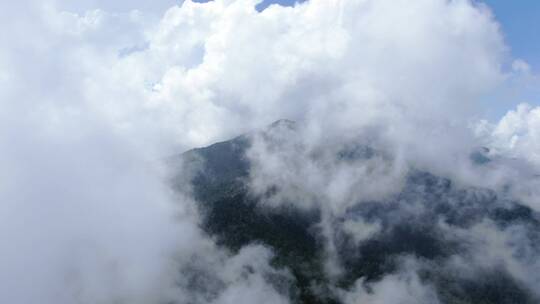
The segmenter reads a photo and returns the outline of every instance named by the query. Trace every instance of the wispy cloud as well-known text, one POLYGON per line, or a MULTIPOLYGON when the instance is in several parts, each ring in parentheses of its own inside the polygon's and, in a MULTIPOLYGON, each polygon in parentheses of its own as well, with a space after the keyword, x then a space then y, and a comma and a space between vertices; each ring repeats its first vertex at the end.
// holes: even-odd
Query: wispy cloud
MULTIPOLYGON (((220 247, 200 227, 201 218, 190 193, 174 193, 166 181, 170 173, 160 160, 177 152, 223 140, 282 118, 298 121, 296 130, 279 129, 271 137, 255 136, 247 155, 252 166, 249 177, 250 193, 260 194, 277 185, 276 199, 265 202, 269 207, 292 201, 301 209, 322 209, 321 228, 328 260, 325 271, 340 276, 338 235, 363 231, 355 237, 357 243, 390 231, 383 221, 347 218, 345 213, 359 202, 383 200, 401 194, 412 167, 455 180, 459 185, 490 188, 512 196, 538 211, 536 180, 528 178, 538 169, 538 109, 523 105, 508 113, 500 122, 477 124, 485 97, 509 80, 502 66, 508 55, 498 24, 486 7, 473 1, 394 0, 308 1, 293 7, 271 6, 261 12, 255 11, 256 0, 231 1, 223 0, 205 3, 160 1, 154 9, 143 3, 87 1, 75 5, 60 1, 0 2, 0 15, 5 25, 0 30, 0 202, 0 302, 13 303, 208 303, 287 303, 290 290, 276 283, 294 281, 287 269, 275 269, 271 262, 274 252, 267 247, 251 245, 236 252, 220 247), (493 162, 479 170, 470 162, 470 153, 486 144, 493 162), (196 289, 208 283, 208 290, 196 289)), ((436 287, 424 283, 420 275, 427 265, 413 259, 399 264, 402 269, 375 284, 358 281, 350 288, 333 290, 345 302, 391 303, 398 299, 434 303, 436 287)), ((492 260, 502 259, 511 274, 532 287, 539 279, 504 251, 514 247, 508 230, 492 227, 488 220, 462 232, 453 226, 452 232, 479 238, 497 253, 492 260), (504 232, 504 240, 482 231, 504 232)), ((414 204, 398 208, 403 216, 426 211, 414 204)), ((515 61, 513 73, 531 73, 524 62, 515 61)), ((531 269, 538 269, 538 254, 530 253, 531 269)), ((525 237, 523 249, 534 248, 525 237)))

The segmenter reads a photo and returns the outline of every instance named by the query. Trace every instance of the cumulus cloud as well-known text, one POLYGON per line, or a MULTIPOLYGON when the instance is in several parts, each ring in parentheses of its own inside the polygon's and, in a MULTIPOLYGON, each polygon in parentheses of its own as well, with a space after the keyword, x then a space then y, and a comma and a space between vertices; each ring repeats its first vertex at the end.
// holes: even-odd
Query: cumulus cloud
POLYGON ((511 110, 494 125, 484 125, 491 140, 490 146, 498 150, 498 152, 517 158, 524 159, 537 166, 540 164, 540 157, 538 154, 538 147, 540 139, 540 135, 538 129, 540 122, 540 109, 531 106, 527 104, 519 104, 515 110, 511 110))
POLYGON ((540 138, 536 130, 538 125, 539 109, 526 104, 519 104, 515 110, 511 110, 497 122, 491 123, 485 120, 478 122, 475 126, 475 133, 481 143, 490 148, 489 155, 495 160, 493 168, 490 171, 495 178, 495 183, 502 184, 510 190, 518 197, 534 209, 539 210, 538 199, 538 187, 540 182, 539 175, 539 160, 537 152, 538 143, 540 138))
MULTIPOLYGON (((218 1, 202 4, 188 1, 180 6, 169 9, 157 27, 146 27, 146 39, 119 46, 116 38, 106 44, 110 52, 101 49, 85 54, 83 69, 89 78, 85 86, 92 100, 100 100, 96 106, 118 124, 128 129, 138 111, 149 111, 161 120, 151 120, 144 123, 176 136, 176 141, 185 146, 202 145, 283 117, 298 120, 326 116, 325 127, 354 130, 382 119, 405 123, 413 119, 423 128, 436 134, 439 119, 451 117, 459 123, 466 108, 474 107, 474 98, 501 80, 499 61, 505 50, 496 25, 485 8, 473 6, 466 1, 422 1, 402 6, 407 9, 395 11, 396 3, 364 1, 310 2, 291 8, 273 6, 259 14, 253 9, 254 1, 218 1), (119 59, 114 51, 142 45, 141 50, 119 59)), ((85 21, 86 15, 63 26, 70 29, 85 21)), ((98 36, 104 35, 106 27, 94 28, 98 36)))

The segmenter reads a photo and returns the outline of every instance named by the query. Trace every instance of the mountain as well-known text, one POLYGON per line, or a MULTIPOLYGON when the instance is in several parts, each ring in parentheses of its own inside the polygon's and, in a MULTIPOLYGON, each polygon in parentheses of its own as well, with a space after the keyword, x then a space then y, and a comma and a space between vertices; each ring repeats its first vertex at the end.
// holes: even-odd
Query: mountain
MULTIPOLYGON (((540 227, 539 214, 521 203, 493 190, 456 185, 451 179, 413 168, 408 171, 402 189, 384 201, 360 200, 351 205, 345 212, 324 222, 324 211, 319 208, 299 208, 292 202, 275 207, 269 207, 263 203, 271 193, 256 193, 250 190, 250 174, 253 166, 248 153, 256 136, 273 140, 273 133, 284 129, 294 133, 297 127, 294 122, 283 120, 274 123, 265 130, 240 136, 233 139, 183 153, 179 158, 192 173, 190 181, 202 218, 201 226, 205 232, 217 240, 218 244, 235 253, 248 244, 259 244, 269 247, 275 254, 272 263, 273 268, 290 270, 294 279, 288 283, 286 293, 294 303, 343 303, 340 292, 352 291, 359 282, 369 293, 373 286, 391 276, 402 274, 408 259, 418 261, 414 272, 421 282, 434 290, 435 298, 442 303, 540 303, 535 292, 504 263, 488 263, 481 265, 472 262, 482 244, 476 241, 473 232, 483 223, 493 223, 498 234, 518 226, 529 257, 538 257, 540 250, 540 227), (327 267, 329 257, 328 242, 335 249, 334 258, 342 270, 337 274, 329 273, 327 267), (374 231, 347 229, 351 221, 378 228, 374 231), (455 262, 462 261, 470 271, 463 271, 455 262), (331 227, 332 240, 324 230, 323 225, 331 227), (367 234, 358 241, 354 232, 367 234)), ((353 145, 334 154, 341 161, 373 158, 382 152, 365 145, 353 145)), ((479 166, 489 163, 489 158, 482 153, 486 149, 481 149, 470 157, 479 166)), ((276 286, 280 284, 278 277, 269 281, 276 286)), ((526 263, 524 252, 522 257, 516 257, 520 263, 526 263)))

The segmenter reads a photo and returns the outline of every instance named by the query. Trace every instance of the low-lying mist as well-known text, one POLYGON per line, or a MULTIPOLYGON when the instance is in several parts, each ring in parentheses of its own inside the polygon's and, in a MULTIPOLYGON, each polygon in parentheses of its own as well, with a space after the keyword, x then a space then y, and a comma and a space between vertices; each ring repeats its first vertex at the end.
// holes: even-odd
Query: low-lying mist
POLYGON ((490 8, 480 1, 458 0, 310 0, 291 7, 272 5, 258 13, 255 0, 183 1, 163 12, 169 1, 132 11, 133 3, 30 1, 0 3, 0 90, 0 288, 0 303, 108 304, 143 303, 539 303, 539 224, 540 109, 519 103, 500 119, 485 115, 500 103, 486 101, 505 85, 536 77, 521 58, 513 58, 490 8))

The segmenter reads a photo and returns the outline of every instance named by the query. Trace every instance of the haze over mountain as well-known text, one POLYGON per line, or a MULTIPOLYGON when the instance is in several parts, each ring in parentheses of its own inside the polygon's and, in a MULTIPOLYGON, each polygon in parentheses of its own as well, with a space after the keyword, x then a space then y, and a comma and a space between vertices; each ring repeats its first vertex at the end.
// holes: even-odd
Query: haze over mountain
MULTIPOLYGON (((395 160, 391 151, 380 151, 362 143, 363 139, 313 150, 306 149, 300 136, 303 126, 282 119, 272 124, 266 130, 244 135, 203 148, 191 150, 170 161, 184 163, 184 169, 192 172, 192 190, 202 217, 201 227, 221 245, 234 253, 253 246, 262 246, 272 253, 270 260, 271 270, 262 274, 270 287, 294 303, 352 303, 377 301, 388 303, 539 303, 537 288, 540 277, 537 271, 540 235, 540 214, 512 198, 507 189, 500 191, 457 183, 448 178, 412 167, 406 168, 400 176, 401 182, 390 194, 374 199, 366 198, 354 174, 346 174, 353 189, 347 189, 350 200, 344 208, 333 210, 326 207, 337 202, 328 196, 329 184, 312 189, 306 180, 314 177, 306 176, 291 180, 276 178, 262 190, 258 184, 261 172, 253 169, 259 161, 256 151, 258 145, 265 145, 282 157, 318 167, 311 174, 335 174, 337 170, 353 171, 362 166, 373 166, 364 175, 377 179, 372 170, 391 165, 395 160)), ((220 281, 211 273, 197 272, 193 294, 201 293, 211 303, 220 293, 211 294, 202 286, 213 280, 220 281)), ((490 160, 488 148, 471 151, 470 165, 481 167, 500 160, 490 160)), ((294 175, 305 169, 292 165, 272 174, 294 175)), ((182 191, 184 176, 172 182, 182 191)))
POLYGON ((290 7, 272 5, 258 12, 256 0, 179 1, 176 6, 165 0, 156 3, 133 1, 0 0, 0 178, 0 303, 92 304, 359 303, 538 303, 540 286, 538 227, 540 203, 540 109, 520 99, 501 101, 500 90, 529 88, 540 79, 524 59, 513 57, 501 28, 488 6, 477 0, 308 0, 290 7), (502 118, 486 115, 509 105, 502 118))

